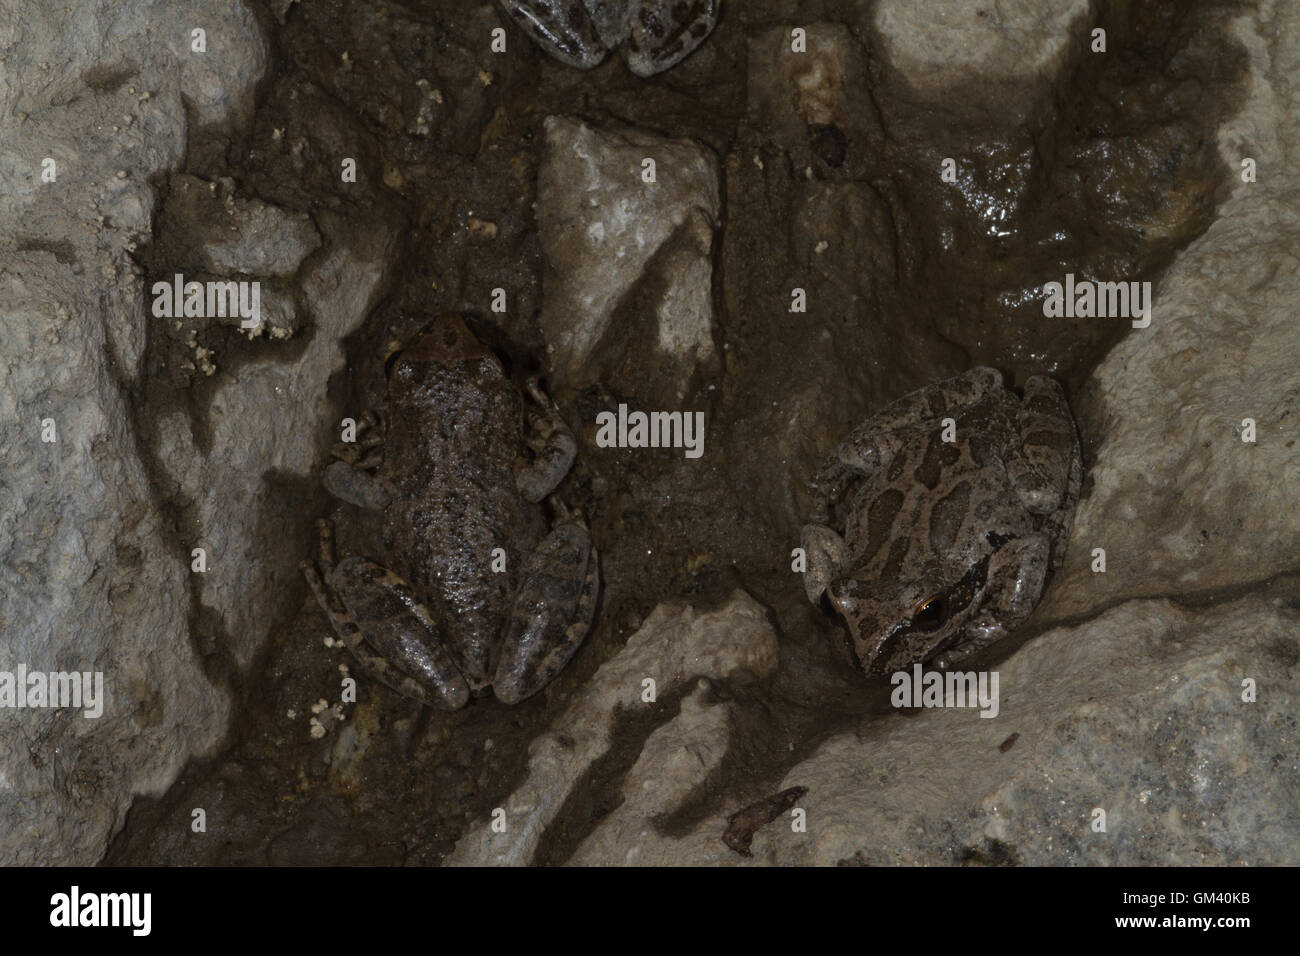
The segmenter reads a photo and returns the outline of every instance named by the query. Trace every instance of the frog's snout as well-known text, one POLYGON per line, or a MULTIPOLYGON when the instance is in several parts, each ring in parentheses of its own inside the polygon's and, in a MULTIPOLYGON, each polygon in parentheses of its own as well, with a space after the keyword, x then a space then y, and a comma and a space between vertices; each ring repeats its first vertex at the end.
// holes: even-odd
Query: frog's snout
POLYGON ((459 314, 445 313, 436 318, 409 347, 401 350, 396 356, 397 360, 415 363, 441 362, 446 363, 480 357, 486 350, 459 314))
POLYGON ((460 356, 468 353, 481 351, 482 346, 461 317, 454 313, 445 313, 436 318, 431 326, 417 341, 416 349, 427 349, 431 356, 442 354, 453 356, 460 356))

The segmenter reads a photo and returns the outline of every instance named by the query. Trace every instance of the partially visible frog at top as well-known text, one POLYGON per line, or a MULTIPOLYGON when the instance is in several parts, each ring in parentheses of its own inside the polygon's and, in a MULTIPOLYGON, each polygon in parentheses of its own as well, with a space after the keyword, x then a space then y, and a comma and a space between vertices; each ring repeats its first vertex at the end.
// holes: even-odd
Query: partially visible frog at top
POLYGON ((848 643, 855 662, 866 674, 886 674, 922 663, 947 668, 1001 640, 1029 616, 1066 549, 1081 485, 1082 467, 1075 425, 1060 385, 1048 377, 1029 377, 1021 399, 1004 387, 1000 372, 981 367, 906 395, 867 420, 836 449, 814 479, 815 509, 801 536, 808 562, 803 582, 810 602, 826 598, 848 625, 848 643), (943 419, 952 419, 952 427, 946 443, 943 419))
POLYGON ((587 70, 601 63, 609 51, 621 47, 628 68, 637 76, 648 77, 675 66, 701 44, 716 25, 721 0, 497 0, 501 5, 550 56, 571 66, 587 70))
POLYGON ((598 558, 586 528, 556 501, 560 521, 549 533, 540 504, 562 480, 575 458, 576 441, 554 406, 533 380, 526 385, 533 403, 525 430, 525 400, 495 354, 479 342, 458 315, 443 315, 415 342, 391 358, 385 414, 365 417, 368 430, 358 442, 335 449, 339 458, 325 470, 325 486, 335 497, 356 505, 377 521, 383 554, 335 559, 331 523, 322 521, 319 560, 303 565, 304 574, 330 622, 363 671, 409 697, 440 708, 457 709, 490 687, 500 701, 513 704, 537 692, 558 674, 576 652, 591 625, 598 591, 598 558))

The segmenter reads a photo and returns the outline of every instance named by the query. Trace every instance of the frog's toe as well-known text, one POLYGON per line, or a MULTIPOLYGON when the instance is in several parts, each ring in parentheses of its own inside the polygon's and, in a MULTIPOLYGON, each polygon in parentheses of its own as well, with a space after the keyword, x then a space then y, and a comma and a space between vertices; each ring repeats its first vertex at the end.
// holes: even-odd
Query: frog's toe
POLYGON ((440 639, 431 617, 404 580, 371 560, 348 556, 330 573, 329 584, 345 606, 351 628, 336 629, 366 672, 404 695, 444 709, 455 710, 469 702, 468 684, 440 639))
POLYGON ((657 0, 643 0, 633 18, 624 56, 630 70, 639 77, 648 77, 668 69, 680 62, 700 45, 712 31, 717 21, 721 0, 697 0, 691 3, 664 3, 657 0))
POLYGON ((498 0, 505 10, 543 50, 556 59, 573 67, 589 69, 599 64, 606 56, 607 50, 599 35, 596 25, 582 5, 566 0, 498 0))
POLYGON ((537 693, 561 671, 577 651, 591 626, 599 588, 598 555, 585 528, 576 523, 566 523, 554 529, 534 552, 524 568, 523 579, 503 641, 502 650, 493 681, 493 690, 498 699, 510 705, 537 693))
POLYGON ((818 604, 830 583, 838 577, 847 564, 847 546, 842 537, 824 525, 810 524, 803 527, 801 535, 801 545, 806 555, 806 569, 802 577, 806 595, 810 603, 818 604))
POLYGON ((334 461, 326 468, 323 477, 324 486, 337 499, 371 510, 382 510, 392 498, 392 490, 386 482, 371 476, 356 466, 340 461, 334 461))

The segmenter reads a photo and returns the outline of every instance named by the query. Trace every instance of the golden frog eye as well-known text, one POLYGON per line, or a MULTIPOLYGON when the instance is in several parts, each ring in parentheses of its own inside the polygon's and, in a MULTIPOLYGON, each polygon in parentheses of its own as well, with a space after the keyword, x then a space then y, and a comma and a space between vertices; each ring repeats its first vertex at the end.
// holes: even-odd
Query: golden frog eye
POLYGON ((936 630, 944 624, 948 617, 947 601, 941 596, 934 596, 921 603, 913 613, 912 622, 917 629, 927 632, 936 630))

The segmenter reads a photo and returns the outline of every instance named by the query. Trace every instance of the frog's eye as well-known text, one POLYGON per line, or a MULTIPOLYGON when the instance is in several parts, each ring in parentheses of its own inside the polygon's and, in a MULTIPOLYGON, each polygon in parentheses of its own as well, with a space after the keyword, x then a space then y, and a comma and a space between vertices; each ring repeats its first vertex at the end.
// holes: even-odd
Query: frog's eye
POLYGON ((397 361, 403 350, 403 343, 391 339, 385 347, 384 354, 384 371, 386 377, 391 376, 397 361))
POLYGON ((925 632, 934 631, 943 625, 948 619, 947 601, 941 596, 934 596, 921 603, 913 613, 912 623, 918 629, 925 632))

